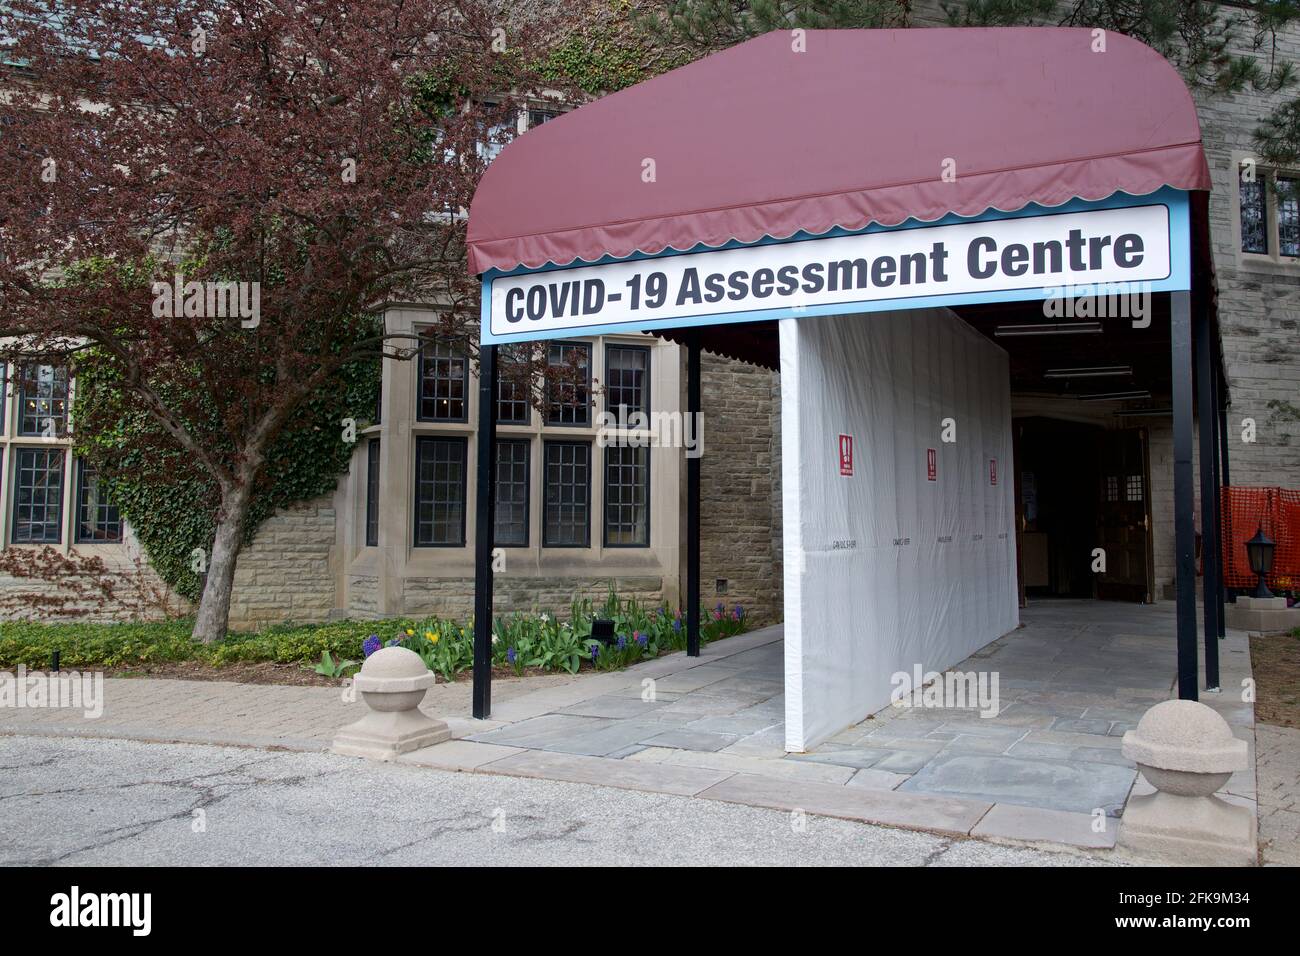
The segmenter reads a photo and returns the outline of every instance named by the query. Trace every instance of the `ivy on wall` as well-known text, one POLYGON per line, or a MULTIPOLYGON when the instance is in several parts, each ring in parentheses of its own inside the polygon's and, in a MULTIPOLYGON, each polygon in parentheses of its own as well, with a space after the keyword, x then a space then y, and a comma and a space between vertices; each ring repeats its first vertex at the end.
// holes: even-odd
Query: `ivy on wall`
MULTIPOLYGON (((93 352, 84 353, 77 363, 73 423, 91 416, 98 422, 110 421, 114 424, 74 437, 77 455, 114 476, 106 488, 144 548, 155 571, 179 594, 193 601, 201 596, 203 579, 192 567, 191 554, 198 547, 210 552, 219 498, 217 486, 117 383, 112 367, 93 352)), ((256 489, 244 532, 246 542, 251 541, 262 523, 280 508, 334 491, 340 476, 347 471, 356 444, 345 441, 344 419, 354 419, 357 433, 374 419, 380 384, 380 362, 366 361, 344 366, 340 374, 341 387, 316 394, 301 405, 292 423, 276 437, 267 452, 267 465, 256 489)), ((213 424, 200 430, 210 435, 221 433, 213 424)))

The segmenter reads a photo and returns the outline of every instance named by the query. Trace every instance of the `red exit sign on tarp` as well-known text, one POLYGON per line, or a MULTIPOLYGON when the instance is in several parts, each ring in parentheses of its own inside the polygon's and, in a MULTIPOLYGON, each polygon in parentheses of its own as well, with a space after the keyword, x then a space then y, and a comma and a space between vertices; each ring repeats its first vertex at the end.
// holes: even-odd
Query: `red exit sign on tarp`
POLYGON ((937 481, 937 449, 931 448, 927 450, 927 479, 930 481, 937 481))
POLYGON ((853 472, 853 439, 851 435, 841 434, 838 436, 839 448, 839 467, 841 476, 852 476, 853 472))

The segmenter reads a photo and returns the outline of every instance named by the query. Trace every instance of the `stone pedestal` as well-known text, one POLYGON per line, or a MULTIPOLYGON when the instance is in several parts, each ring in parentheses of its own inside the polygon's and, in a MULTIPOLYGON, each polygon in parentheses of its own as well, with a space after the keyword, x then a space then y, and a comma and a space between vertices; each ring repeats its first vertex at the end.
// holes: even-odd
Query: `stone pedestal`
POLYGON ((451 739, 451 732, 445 723, 428 717, 418 709, 428 688, 435 683, 435 676, 412 650, 400 647, 385 647, 375 652, 366 660, 354 681, 354 686, 370 711, 362 719, 338 731, 331 748, 334 753, 380 760, 392 760, 398 755, 451 739))
POLYGON ((1225 623, 1227 627, 1241 630, 1268 633, 1288 633, 1293 629, 1300 626, 1300 607, 1288 609, 1286 599, 1282 597, 1266 598, 1259 598, 1239 596, 1234 604, 1225 604, 1225 623))
POLYGON ((1225 720, 1208 706, 1194 701, 1174 700, 1158 703, 1143 716, 1136 729, 1124 733, 1122 750, 1157 792, 1132 798, 1122 813, 1117 843, 1147 857, 1180 865, 1247 866, 1257 863, 1256 815, 1249 809, 1229 803, 1214 795, 1228 780, 1232 773, 1248 766, 1247 742, 1235 738, 1225 720))

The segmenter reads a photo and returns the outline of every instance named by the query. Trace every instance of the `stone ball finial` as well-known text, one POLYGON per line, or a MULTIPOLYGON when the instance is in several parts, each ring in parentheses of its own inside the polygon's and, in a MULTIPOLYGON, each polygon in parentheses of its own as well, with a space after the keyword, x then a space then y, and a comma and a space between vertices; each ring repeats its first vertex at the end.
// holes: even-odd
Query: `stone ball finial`
POLYGON ((1145 768, 1183 773, 1222 775, 1246 769, 1248 756, 1247 743, 1235 737, 1224 718, 1206 704, 1182 699, 1160 702, 1145 713, 1135 729, 1125 732, 1122 747, 1124 755, 1145 769, 1143 773, 1156 786, 1145 768))
POLYGON ((392 646, 379 649, 367 658, 352 684, 370 711, 365 717, 342 730, 335 739, 332 749, 335 753, 389 760, 401 754, 449 739, 451 732, 444 722, 431 719, 418 709, 429 687, 434 685, 436 678, 419 656, 408 648, 392 646))
POLYGON ((1167 700, 1153 706, 1143 715, 1136 728, 1124 734, 1121 753, 1133 762, 1155 792, 1132 797, 1123 813, 1118 842, 1132 850, 1173 862, 1206 865, 1253 865, 1256 858, 1257 833, 1253 809, 1228 803, 1214 794, 1228 782, 1233 773, 1249 767, 1248 744, 1236 737, 1222 716, 1204 703, 1186 700, 1167 700))

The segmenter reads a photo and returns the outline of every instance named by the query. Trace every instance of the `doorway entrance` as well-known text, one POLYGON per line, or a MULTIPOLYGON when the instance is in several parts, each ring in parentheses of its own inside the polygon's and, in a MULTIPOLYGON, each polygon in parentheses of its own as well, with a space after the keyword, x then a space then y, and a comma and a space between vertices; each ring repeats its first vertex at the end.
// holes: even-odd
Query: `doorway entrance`
POLYGON ((1151 603, 1154 592, 1154 579, 1148 441, 1146 429, 1105 429, 1098 425, 1041 417, 1014 418, 1017 548, 1021 606, 1031 597, 1067 597, 1151 603))

